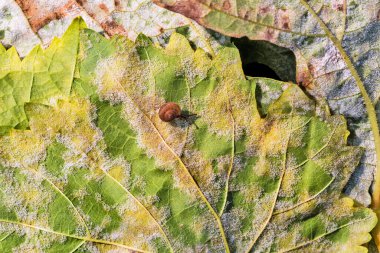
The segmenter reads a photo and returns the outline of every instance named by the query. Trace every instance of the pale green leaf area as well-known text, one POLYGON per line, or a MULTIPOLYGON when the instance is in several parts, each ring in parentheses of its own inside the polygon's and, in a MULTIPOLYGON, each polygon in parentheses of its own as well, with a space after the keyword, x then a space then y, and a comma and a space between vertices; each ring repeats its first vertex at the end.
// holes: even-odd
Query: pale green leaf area
POLYGON ((2 49, 0 53, 0 96, 1 100, 0 115, 0 131, 3 132, 10 128, 25 128, 27 119, 24 109, 25 103, 32 103, 55 104, 58 99, 68 97, 71 88, 74 72, 79 42, 79 30, 85 23, 76 21, 72 24, 71 29, 61 40, 56 39, 52 41, 51 46, 44 50, 38 45, 21 61, 18 57, 16 50, 13 47, 7 51, 0 45, 2 49))
MULTIPOLYGON (((0 122, 21 122, 29 128, 17 129, 15 123, 9 124, 9 131, 0 137, 0 252, 291 252, 367 252, 363 244, 371 239, 369 233, 378 220, 369 208, 355 206, 353 200, 340 196, 343 188, 360 160, 363 149, 347 145, 347 126, 343 116, 319 116, 315 103, 296 85, 263 78, 245 79, 238 51, 235 47, 224 47, 213 57, 201 49, 193 49, 184 36, 174 32, 165 48, 154 45, 146 36, 139 36, 135 43, 119 35, 109 40, 94 31, 83 28, 82 20, 76 19, 64 36, 44 52, 37 50, 32 52, 33 59, 51 59, 47 65, 66 64, 73 66, 67 59, 75 59, 75 70, 57 67, 59 74, 55 82, 46 81, 51 72, 41 71, 41 82, 29 82, 21 92, 18 85, 40 68, 41 60, 32 61, 29 56, 21 62, 14 56, 0 80, 7 83, 9 90, 2 97, 1 108, 5 108, 0 122), (158 108, 166 101, 177 102, 183 110, 196 115, 166 123, 158 118, 158 108), (18 111, 5 104, 11 97, 17 102, 18 111)), ((12 48, 0 55, 0 61, 5 61, 4 54, 12 54, 12 48)))

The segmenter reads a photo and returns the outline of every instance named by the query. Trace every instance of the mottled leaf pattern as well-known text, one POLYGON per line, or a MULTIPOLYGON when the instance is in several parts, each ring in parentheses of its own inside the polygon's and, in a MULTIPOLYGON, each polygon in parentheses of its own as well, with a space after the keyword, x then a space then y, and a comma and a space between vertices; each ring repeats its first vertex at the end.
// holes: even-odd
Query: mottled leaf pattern
MULTIPOLYGON (((2 252, 129 252, 328 252, 362 252, 366 249, 362 245, 370 240, 369 232, 377 222, 375 214, 368 208, 356 207, 351 199, 339 196, 362 154, 362 148, 347 146, 348 131, 343 117, 319 113, 314 102, 296 85, 262 78, 245 79, 238 51, 235 47, 223 47, 214 57, 199 48, 194 50, 183 35, 173 33, 165 49, 154 44, 142 34, 134 43, 123 36, 115 36, 110 40, 90 29, 82 29, 83 21, 76 19, 66 34, 46 51, 65 47, 68 38, 79 41, 79 45, 74 74, 68 71, 62 73, 60 80, 71 78, 70 94, 57 98, 48 88, 43 100, 22 104, 29 129, 12 129, 0 138, 0 248, 2 252), (178 103, 184 111, 193 115, 166 123, 158 119, 157 110, 166 100, 178 103), (44 103, 50 95, 56 103, 44 103), (261 95, 256 99, 258 89, 261 95)), ((21 63, 16 57, 7 62, 10 70, 28 63, 35 69, 39 65, 52 65, 49 61, 29 61, 27 56, 21 63)), ((17 77, 34 71, 21 69, 13 73, 17 77)), ((32 51, 36 59, 46 55, 40 51, 32 51)), ((39 83, 31 83, 28 89, 32 91, 39 83)), ((18 98, 24 94, 12 93, 13 97, 18 98)), ((9 87, 17 87, 17 83, 9 83, 9 87)), ((12 116, 16 113, 9 109, 8 114, 12 116)), ((2 53, 13 53, 14 48, 2 53)))
MULTIPOLYGON (((352 179, 344 192, 366 206, 371 203, 370 188, 374 178, 372 205, 374 209, 380 210, 380 136, 376 108, 380 95, 379 53, 380 37, 380 5, 378 0, 362 1, 339 1, 276 1, 214 0, 210 1, 190 0, 178 0, 174 1, 156 0, 158 4, 172 10, 194 19, 200 24, 229 36, 238 37, 246 36, 255 40, 267 40, 293 50, 297 59, 297 82, 305 86, 314 97, 327 100, 334 114, 344 115, 348 121, 349 128, 352 133, 348 140, 350 144, 362 146, 366 149, 360 165, 354 173, 352 179), (377 167, 378 173, 373 177, 377 167)), ((380 246, 380 232, 377 239, 380 246)))

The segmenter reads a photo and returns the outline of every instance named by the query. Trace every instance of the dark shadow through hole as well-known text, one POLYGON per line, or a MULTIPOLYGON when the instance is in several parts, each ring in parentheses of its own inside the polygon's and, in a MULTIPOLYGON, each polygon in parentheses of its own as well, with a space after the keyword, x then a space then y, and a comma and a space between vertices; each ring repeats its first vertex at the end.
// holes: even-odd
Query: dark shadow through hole
POLYGON ((255 62, 250 62, 252 63, 245 64, 243 65, 243 69, 244 73, 246 76, 257 77, 264 77, 273 79, 277 80, 281 80, 279 76, 276 73, 276 72, 266 65, 255 62))
POLYGON ((271 78, 282 81, 290 81, 296 83, 296 59, 294 53, 288 49, 271 43, 267 41, 255 40, 250 40, 246 37, 241 38, 232 38, 231 40, 238 49, 241 57, 244 72, 246 76, 271 78))

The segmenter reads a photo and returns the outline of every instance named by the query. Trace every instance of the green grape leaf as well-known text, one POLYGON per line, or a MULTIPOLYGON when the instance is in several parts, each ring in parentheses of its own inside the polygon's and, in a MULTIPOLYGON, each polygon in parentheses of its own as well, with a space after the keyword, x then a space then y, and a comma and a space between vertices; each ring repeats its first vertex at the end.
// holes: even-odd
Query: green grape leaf
MULTIPOLYGON (((362 148, 347 145, 348 132, 345 119, 339 115, 319 117, 315 103, 296 85, 263 78, 245 79, 238 51, 235 47, 222 47, 214 57, 199 48, 194 50, 187 39, 179 33, 173 33, 166 47, 162 48, 143 35, 133 42, 122 36, 115 36, 110 40, 92 30, 77 26, 83 21, 77 19, 68 31, 79 44, 74 74, 65 71, 61 79, 72 78, 70 94, 49 105, 40 100, 24 104, 23 108, 29 124, 29 129, 12 129, 0 138, 0 252, 116 252, 362 252, 367 249, 361 245, 371 240, 369 233, 378 220, 371 209, 354 205, 353 199, 341 196, 342 190, 362 156, 362 148), (183 116, 170 122, 161 121, 158 115, 159 107, 169 100, 182 106, 183 116)), ((29 72, 25 69, 14 73, 15 77, 29 72)), ((72 43, 63 37, 61 47, 72 43)), ((35 58, 45 54, 41 51, 36 51, 35 58)), ((56 93, 47 92, 45 98, 56 93)), ((24 94, 14 93, 17 98, 24 94)), ((40 62, 32 62, 33 67, 40 62)), ((13 88, 17 83, 9 83, 13 88)))
POLYGON ((85 24, 80 19, 76 19, 72 24, 70 28, 61 39, 54 39, 50 47, 45 50, 37 45, 23 61, 19 59, 14 47, 0 54, 1 59, 0 74, 1 79, 0 84, 0 94, 2 105, 0 108, 0 126, 1 132, 7 131, 7 129, 15 127, 23 128, 27 126, 27 116, 24 110, 25 103, 33 103, 54 104, 59 99, 69 96, 71 88, 77 57, 79 42, 79 31, 85 24))
MULTIPOLYGON (((380 28, 380 9, 378 0, 362 1, 308 1, 304 0, 296 1, 247 1, 243 0, 231 1, 227 0, 203 1, 194 0, 190 1, 184 0, 155 0, 159 5, 192 18, 206 27, 232 37, 241 37, 245 36, 253 40, 265 40, 290 49, 295 53, 297 64, 297 82, 306 87, 309 93, 318 99, 326 99, 331 109, 332 113, 344 115, 348 121, 348 126, 352 134, 349 138, 349 144, 365 147, 365 153, 345 192, 357 201, 365 205, 371 204, 370 187, 373 182, 372 207, 380 211, 380 134, 378 121, 380 90, 379 60, 380 28)), ((378 240, 380 246, 380 232, 378 240)))

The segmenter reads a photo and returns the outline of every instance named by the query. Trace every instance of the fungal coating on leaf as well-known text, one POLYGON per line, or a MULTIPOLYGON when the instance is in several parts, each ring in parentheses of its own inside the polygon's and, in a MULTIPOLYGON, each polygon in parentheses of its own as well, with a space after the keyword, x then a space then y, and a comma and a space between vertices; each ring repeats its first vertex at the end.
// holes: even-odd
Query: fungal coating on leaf
POLYGON ((218 252, 246 252, 252 250, 259 252, 316 249, 316 240, 327 250, 339 251, 348 247, 361 249, 361 245, 369 240, 368 233, 377 221, 372 211, 366 208, 353 206, 352 200, 341 199, 340 193, 360 158, 361 150, 346 145, 347 129, 343 117, 326 115, 324 119, 317 116, 314 102, 297 86, 267 79, 245 79, 237 49, 232 47, 225 48, 212 58, 199 49, 193 50, 186 38, 178 34, 172 36, 167 48, 161 48, 142 36, 136 44, 118 36, 109 41, 92 30, 80 30, 80 45, 71 95, 48 106, 37 103, 28 104, 24 109, 31 129, 13 129, 0 137, 0 245, 13 249, 63 250, 116 251, 183 252, 203 251, 218 252), (192 124, 169 124, 161 120, 157 112, 166 100, 180 105, 185 110, 201 116, 192 124), (256 96, 257 86, 264 84, 268 90, 275 89, 279 96, 264 95, 265 101, 256 96), (266 104, 265 116, 259 115, 259 108, 266 104))
MULTIPOLYGON (((219 32, 227 36, 239 38, 246 37, 252 40, 264 40, 289 49, 293 51, 296 58, 296 81, 307 89, 309 94, 323 104, 328 103, 329 109, 333 114, 342 115, 348 119, 348 128, 352 133, 347 141, 351 145, 359 145, 365 149, 365 154, 345 189, 345 193, 360 203, 366 206, 372 205, 374 209, 380 209, 380 173, 376 173, 380 167, 379 100, 380 94, 379 57, 380 28, 378 0, 359 1, 355 0, 348 3, 341 0, 332 2, 326 1, 321 1, 315 4, 308 1, 277 1, 273 4, 263 1, 249 1, 245 0, 229 1, 222 0, 208 1, 156 0, 154 2, 168 9, 194 19, 205 27, 219 32)), ((377 229, 376 238, 380 238, 380 225, 377 229)), ((269 61, 278 61, 274 58, 269 61)))

